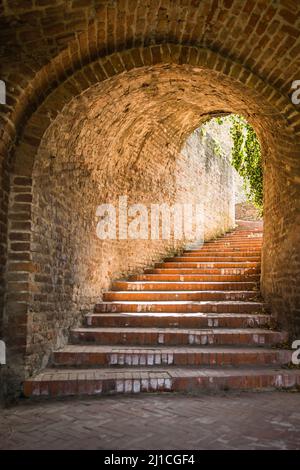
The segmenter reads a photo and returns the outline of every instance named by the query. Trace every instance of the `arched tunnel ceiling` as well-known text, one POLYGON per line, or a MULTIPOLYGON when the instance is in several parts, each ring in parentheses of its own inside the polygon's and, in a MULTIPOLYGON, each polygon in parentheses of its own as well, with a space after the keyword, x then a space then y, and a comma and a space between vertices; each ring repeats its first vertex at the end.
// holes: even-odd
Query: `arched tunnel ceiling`
MULTIPOLYGON (((253 123, 262 141, 269 149, 268 157, 271 158, 274 144, 270 141, 277 131, 276 125, 280 126, 281 120, 276 123, 277 115, 269 115, 270 107, 254 94, 218 73, 189 66, 169 65, 159 65, 150 67, 144 67, 121 74, 89 88, 79 96, 73 98, 61 111, 45 132, 39 153, 39 170, 46 174, 49 167, 57 156, 47 154, 47 140, 51 138, 51 148, 57 146, 63 167, 71 157, 73 161, 85 165, 97 185, 104 182, 103 178, 98 178, 96 173, 105 171, 108 175, 119 167, 119 184, 131 182, 124 177, 124 172, 138 170, 150 162, 145 161, 148 152, 141 152, 158 129, 165 131, 174 148, 178 151, 189 134, 211 116, 232 112, 244 115, 253 123)), ((55 161, 57 171, 61 162, 55 161)), ((112 184, 118 184, 115 179, 112 184)))
POLYGON ((240 0, 188 0, 184 1, 168 0, 157 1, 131 0, 95 0, 91 1, 73 0, 27 0, 17 1, 4 0, 0 11, 1 17, 0 39, 1 43, 1 78, 7 82, 8 97, 6 109, 2 108, 7 115, 27 100, 27 95, 32 91, 30 83, 34 77, 41 87, 46 76, 57 82, 83 65, 98 57, 118 50, 163 42, 199 45, 206 47, 242 64, 285 95, 289 95, 292 81, 298 78, 297 74, 300 67, 300 3, 293 0, 274 0, 270 1, 240 0))

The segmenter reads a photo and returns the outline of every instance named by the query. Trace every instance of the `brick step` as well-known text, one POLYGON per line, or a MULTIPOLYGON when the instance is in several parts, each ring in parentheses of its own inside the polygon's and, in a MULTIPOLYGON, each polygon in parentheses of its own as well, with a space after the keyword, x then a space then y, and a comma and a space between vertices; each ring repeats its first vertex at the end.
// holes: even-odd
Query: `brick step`
POLYGON ((156 263, 154 267, 160 268, 164 267, 165 268, 206 268, 210 267, 213 268, 237 268, 242 267, 246 268, 255 267, 260 267, 260 262, 256 261, 223 261, 219 262, 215 261, 210 262, 200 261, 196 262, 190 261, 178 262, 172 261, 174 262, 166 262, 156 263))
MULTIPOLYGON (((241 252, 247 254, 255 252, 260 253, 261 253, 261 246, 254 246, 247 244, 247 246, 230 246, 226 243, 224 246, 220 245, 217 246, 218 252, 224 250, 225 253, 230 252, 239 253, 241 252)), ((195 246, 192 248, 187 248, 183 250, 186 253, 191 253, 189 254, 206 251, 209 252, 214 252, 216 249, 216 245, 209 245, 208 243, 204 243, 204 244, 197 246, 199 247, 195 246)))
POLYGON ((103 294, 103 302, 118 301, 145 301, 149 302, 156 301, 197 301, 212 300, 216 301, 221 300, 232 301, 242 301, 261 300, 257 290, 243 291, 228 291, 230 290, 222 291, 215 290, 201 291, 193 291, 189 290, 179 291, 156 291, 152 290, 148 291, 134 291, 110 291, 103 294))
POLYGON ((203 247, 199 247, 199 249, 189 250, 182 250, 182 252, 192 256, 193 255, 202 254, 200 253, 206 252, 207 256, 214 255, 219 255, 219 253, 223 253, 224 257, 231 253, 235 256, 240 254, 240 253, 244 256, 261 256, 262 246, 254 246, 249 248, 249 246, 247 243, 247 252, 246 250, 246 246, 239 246, 226 243, 226 245, 220 245, 208 246, 204 245, 203 247))
POLYGON ((205 248, 213 248, 217 246, 228 248, 232 247, 235 248, 237 247, 245 251, 250 251, 254 249, 259 251, 262 246, 262 240, 255 240, 251 241, 247 240, 227 239, 219 239, 217 240, 204 241, 197 243, 192 244, 194 245, 188 245, 186 248, 187 251, 191 251, 199 250, 205 248))
POLYGON ((244 231, 248 231, 253 234, 258 232, 261 233, 263 232, 263 225, 262 221, 258 221, 254 222, 255 221, 236 220, 237 226, 226 232, 226 234, 235 233, 243 233, 244 231))
POLYGON ((231 238, 235 238, 246 239, 262 240, 263 238, 263 233, 261 232, 241 231, 243 232, 236 231, 232 231, 234 232, 229 232, 223 235, 217 236, 207 241, 224 240, 231 238))
POLYGON ((26 380, 24 387, 24 396, 29 397, 54 397, 78 395, 100 395, 120 393, 161 392, 192 392, 240 390, 254 390, 299 389, 300 383, 300 371, 283 369, 278 367, 254 367, 248 368, 200 368, 194 369, 186 367, 182 368, 175 367, 151 369, 144 368, 116 369, 47 369, 33 378, 26 380))
POLYGON ((243 238, 231 237, 225 237, 223 238, 207 240, 203 240, 203 239, 196 242, 189 246, 188 245, 188 249, 197 249, 197 247, 201 248, 201 247, 210 245, 212 246, 217 243, 224 244, 231 242, 235 244, 238 244, 245 245, 245 249, 249 249, 248 248, 256 245, 261 247, 263 242, 262 238, 251 238, 247 237, 243 238))
POLYGON ((183 256, 188 257, 192 257, 202 255, 208 256, 213 253, 214 253, 219 256, 236 255, 243 256, 260 256, 261 254, 261 250, 255 249, 250 250, 246 251, 242 249, 238 248, 224 248, 216 250, 217 249, 203 247, 202 249, 196 250, 186 250, 183 252, 183 256))
POLYGON ((258 238, 262 238, 263 236, 263 230, 234 230, 230 232, 228 232, 221 237, 219 238, 234 237, 243 237, 258 238))
POLYGON ((282 343, 287 340, 287 333, 261 329, 202 329, 155 328, 112 328, 106 327, 98 328, 75 328, 71 330, 71 340, 75 343, 81 342, 88 343, 92 342, 103 345, 188 345, 276 345, 282 343))
POLYGON ((230 242, 237 243, 246 244, 250 246, 257 244, 258 245, 262 245, 263 241, 262 237, 224 237, 224 238, 212 240, 203 243, 211 244, 218 243, 225 243, 230 242))
MULTIPOLYGON (((150 282, 148 283, 159 282, 163 283, 166 282, 175 283, 180 282, 197 283, 198 286, 202 282, 208 284, 216 282, 220 282, 222 286, 223 285, 228 282, 229 283, 240 283, 249 282, 255 284, 259 283, 260 277, 258 274, 247 274, 225 275, 211 274, 213 275, 205 274, 142 274, 138 275, 131 275, 128 282, 150 282)), ((118 286, 125 283, 127 281, 115 281, 114 286, 116 282, 118 286)))
POLYGON ((238 228, 235 228, 234 230, 228 231, 222 235, 219 236, 219 238, 223 238, 231 236, 241 236, 258 237, 262 237, 263 235, 263 229, 259 229, 255 228, 254 231, 252 228, 239 230, 241 229, 238 228))
POLYGON ((263 235, 263 229, 255 229, 255 230, 248 228, 250 229, 245 229, 239 230, 241 229, 235 229, 231 231, 226 232, 222 237, 235 236, 239 236, 258 237, 262 237, 263 235))
MULTIPOLYGON (((245 236, 237 235, 226 236, 214 239, 204 241, 205 244, 224 243, 229 242, 242 243, 253 244, 258 243, 262 244, 263 242, 263 237, 261 236, 255 236, 248 234, 250 235, 243 235, 245 236)), ((202 242, 203 244, 203 239, 199 244, 202 242)), ((194 247, 197 244, 195 243, 194 247)))
POLYGON ((118 366, 132 367, 146 366, 155 367, 163 365, 185 366, 238 366, 251 364, 255 366, 262 365, 281 365, 288 364, 291 360, 292 352, 287 350, 279 350, 268 348, 256 348, 212 347, 166 347, 154 348, 136 347, 134 348, 128 347, 67 345, 62 349, 53 353, 54 366, 78 366, 82 367, 93 366, 103 367, 118 366))
POLYGON ((116 312, 114 313, 131 312, 171 312, 182 313, 186 312, 221 313, 263 313, 267 306, 262 302, 220 301, 200 301, 196 302, 180 301, 159 301, 145 302, 141 301, 137 302, 133 301, 125 301, 121 302, 103 302, 95 305, 95 313, 116 312))
POLYGON ((267 314, 239 314, 229 313, 225 314, 199 313, 127 313, 101 313, 87 314, 85 317, 85 322, 87 326, 98 327, 140 327, 175 328, 209 328, 213 327, 228 328, 256 328, 261 327, 265 328, 270 326, 272 322, 272 317, 267 314))
POLYGON ((243 275, 260 274, 260 266, 254 266, 256 267, 223 268, 214 268, 210 267, 202 268, 159 268, 145 269, 144 272, 146 274, 179 274, 183 275, 190 274, 202 275, 204 274, 215 275, 213 274, 220 275, 243 275))
POLYGON ((249 244, 242 245, 232 244, 228 242, 224 244, 207 244, 196 246, 192 248, 187 246, 182 249, 181 253, 185 253, 189 255, 198 254, 205 252, 209 254, 213 254, 219 255, 220 252, 226 255, 229 253, 233 253, 233 255, 244 254, 242 255, 250 256, 254 254, 261 255, 262 246, 260 245, 249 246, 249 244))
MULTIPOLYGON (((224 237, 226 238, 222 238, 215 240, 206 241, 203 243, 199 243, 199 248, 201 245, 210 246, 215 246, 219 244, 222 245, 223 243, 225 247, 228 243, 232 243, 236 245, 240 245, 241 247, 256 246, 254 245, 261 246, 263 242, 262 238, 243 238, 243 239, 224 237)), ((196 243, 194 246, 197 248, 196 243)))
POLYGON ((263 231, 261 230, 239 230, 235 229, 235 230, 227 232, 224 234, 217 237, 216 238, 236 237, 243 237, 258 238, 262 238, 263 236, 263 231))
POLYGON ((112 290, 115 291, 164 291, 201 291, 216 290, 221 291, 225 290, 240 291, 257 291, 257 282, 244 281, 240 282, 190 282, 181 280, 180 282, 166 282, 158 281, 146 282, 148 281, 141 282, 137 281, 133 282, 127 281, 116 281, 112 283, 112 290))
POLYGON ((181 251, 191 255, 205 252, 210 254, 214 254, 218 255, 221 251, 226 255, 231 252, 235 255, 241 253, 248 256, 254 253, 260 256, 262 247, 257 245, 249 247, 249 245, 242 246, 234 244, 227 243, 223 245, 218 244, 210 245, 205 245, 197 249, 189 250, 185 249, 181 251))
POLYGON ((212 239, 206 239, 199 240, 194 242, 193 247, 196 247, 197 245, 206 244, 212 244, 218 242, 223 242, 232 241, 237 243, 239 242, 244 243, 246 242, 250 244, 255 243, 260 243, 260 245, 263 241, 263 237, 259 236, 252 236, 248 235, 244 236, 238 235, 226 235, 228 236, 214 238, 212 239))
POLYGON ((250 232, 248 233, 244 232, 246 233, 236 233, 228 234, 223 237, 221 237, 211 240, 212 242, 215 241, 219 241, 231 239, 236 240, 247 241, 251 242, 252 241, 262 241, 263 239, 262 233, 256 233, 254 234, 250 232))
POLYGON ((199 255, 197 256, 180 256, 165 258, 164 262, 168 263, 171 262, 260 262, 260 256, 223 256, 217 256, 219 255, 211 256, 199 255))
POLYGON ((256 232, 254 233, 250 231, 236 232, 238 231, 234 232, 228 233, 223 236, 217 237, 216 238, 211 240, 212 241, 223 240, 232 239, 251 240, 262 240, 263 236, 262 232, 256 232))

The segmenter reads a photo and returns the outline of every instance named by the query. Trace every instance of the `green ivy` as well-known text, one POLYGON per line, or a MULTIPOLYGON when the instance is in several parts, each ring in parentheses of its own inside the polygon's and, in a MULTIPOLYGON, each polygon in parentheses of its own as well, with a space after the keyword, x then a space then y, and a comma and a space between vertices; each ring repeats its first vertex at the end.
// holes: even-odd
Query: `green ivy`
POLYGON ((244 186, 248 200, 254 204, 259 210, 262 215, 263 208, 263 175, 260 144, 259 143, 255 132, 251 125, 241 117, 236 115, 232 115, 228 117, 232 123, 230 133, 233 140, 232 156, 231 163, 244 180, 244 186))
POLYGON ((263 211, 263 175, 260 146, 255 132, 251 125, 243 118, 238 115, 231 115, 224 118, 215 118, 216 122, 221 126, 226 120, 231 123, 230 132, 233 142, 231 157, 231 163, 236 170, 242 177, 244 181, 244 187, 248 200, 253 203, 262 215, 263 211))
POLYGON ((213 139, 213 150, 214 154, 220 157, 223 157, 223 154, 222 149, 218 141, 217 141, 213 139))
POLYGON ((218 117, 214 119, 216 120, 216 122, 220 125, 222 125, 224 121, 223 122, 223 118, 219 117, 218 117))

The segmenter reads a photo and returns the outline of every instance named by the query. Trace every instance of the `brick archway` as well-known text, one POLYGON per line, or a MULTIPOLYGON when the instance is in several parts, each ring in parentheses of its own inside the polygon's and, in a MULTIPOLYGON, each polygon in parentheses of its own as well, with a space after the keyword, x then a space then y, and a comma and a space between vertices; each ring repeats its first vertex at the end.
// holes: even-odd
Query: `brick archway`
MULTIPOLYGON (((298 327, 295 318, 296 300, 291 293, 286 292, 286 286, 297 271, 297 261, 294 257, 296 235, 293 230, 296 209, 293 199, 299 190, 297 186, 299 147, 293 138, 300 133, 298 113, 286 98, 242 66, 208 49, 169 44, 164 44, 141 48, 131 49, 104 57, 86 65, 62 82, 48 96, 38 95, 37 100, 43 102, 28 119, 14 151, 14 160, 11 178, 8 236, 7 293, 5 312, 6 331, 11 353, 20 360, 19 367, 24 371, 24 355, 27 350, 29 299, 32 293, 35 267, 32 261, 32 173, 35 157, 45 133, 65 107, 76 97, 96 90, 99 83, 112 81, 123 75, 126 79, 130 73, 133 78, 140 72, 149 71, 165 73, 164 67, 170 68, 183 79, 184 75, 193 77, 199 88, 204 75, 210 86, 214 82, 228 92, 225 101, 220 97, 203 108, 185 97, 186 106, 182 106, 180 118, 192 107, 193 111, 184 124, 177 122, 173 123, 179 146, 186 135, 209 116, 232 111, 244 114, 254 126, 260 138, 265 158, 266 192, 265 201, 265 241, 263 265, 263 287, 266 297, 272 300, 274 311, 281 314, 280 319, 288 324, 294 332, 298 327), (289 234, 284 249, 280 251, 283 222, 289 234), (286 258, 291 254, 294 260, 286 270, 286 258), (285 211, 288 204, 291 211, 285 211)), ((181 87, 175 86, 175 99, 181 87)), ((178 104, 175 100, 173 111, 178 104)))

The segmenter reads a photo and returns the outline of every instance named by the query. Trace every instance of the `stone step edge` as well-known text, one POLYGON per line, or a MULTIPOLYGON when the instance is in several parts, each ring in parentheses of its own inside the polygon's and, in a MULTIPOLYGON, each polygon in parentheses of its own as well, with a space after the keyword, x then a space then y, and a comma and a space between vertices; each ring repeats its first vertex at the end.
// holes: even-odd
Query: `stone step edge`
MULTIPOLYGON (((257 286, 257 282, 249 280, 233 281, 178 281, 147 281, 139 280, 135 281, 125 280, 119 280, 117 281, 113 281, 113 284, 120 284, 120 283, 124 284, 137 285, 144 284, 148 285, 155 284, 170 284, 168 285, 175 284, 185 285, 192 284, 199 284, 203 285, 210 284, 215 284, 216 286, 220 284, 249 284, 257 286)), ((223 275, 225 277, 229 275, 223 275)), ((217 276, 219 275, 214 275, 217 276)))
POLYGON ((219 327, 219 322, 226 321, 230 323, 230 321, 241 321, 243 325, 245 322, 249 322, 249 328, 252 327, 251 320, 253 324, 257 323, 257 327, 262 324, 275 326, 277 322, 275 317, 267 313, 254 314, 248 313, 235 313, 231 314, 223 313, 216 314, 212 313, 186 313, 156 312, 155 316, 148 312, 139 313, 137 312, 129 312, 103 313, 89 313, 84 315, 85 325, 89 326, 93 326, 94 321, 100 320, 105 323, 106 320, 111 320, 129 322, 141 322, 141 325, 137 325, 137 327, 143 326, 142 321, 151 321, 173 322, 183 323, 191 321, 208 322, 208 327, 219 327))
POLYGON ((228 370, 223 367, 219 369, 213 368, 189 369, 185 368, 153 369, 149 370, 145 369, 87 369, 78 371, 62 369, 58 371, 49 369, 33 378, 26 380, 24 384, 24 396, 29 397, 48 397, 78 395, 96 395, 120 393, 161 392, 198 392, 205 391, 249 389, 253 390, 260 389, 270 390, 277 389, 287 389, 300 390, 300 370, 289 370, 280 368, 268 367, 251 369, 237 368, 228 370))
POLYGON ((276 320, 276 317, 267 312, 255 313, 234 313, 202 312, 184 312, 180 313, 176 312, 92 312, 84 315, 85 318, 90 316, 101 317, 122 317, 126 318, 126 316, 129 318, 135 317, 140 318, 144 316, 156 319, 154 317, 160 318, 164 317, 169 318, 173 317, 180 318, 206 318, 210 319, 227 318, 243 318, 248 317, 253 318, 261 317, 265 318, 265 317, 276 320))
POLYGON ((143 295, 154 295, 158 294, 160 295, 164 295, 197 294, 224 294, 231 295, 236 294, 240 295, 245 294, 254 294, 256 293, 261 295, 259 290, 255 288, 247 290, 191 290, 187 289, 183 290, 111 290, 106 292, 102 295, 128 295, 132 296, 137 295, 141 296, 143 295))
POLYGON ((96 353, 115 354, 175 354, 235 354, 239 355, 252 353, 261 355, 264 354, 273 353, 291 356, 293 351, 289 349, 284 349, 268 347, 259 347, 252 345, 226 345, 222 346, 218 345, 198 346, 179 345, 177 346, 149 346, 145 345, 131 346, 122 345, 118 346, 114 345, 94 345, 68 344, 60 349, 53 351, 53 354, 92 354, 96 353))
POLYGON ((148 333, 160 333, 165 334, 169 333, 182 334, 215 334, 219 335, 232 334, 252 334, 250 335, 259 334, 279 334, 283 336, 287 336, 287 332, 274 330, 263 328, 194 328, 175 328, 169 327, 165 328, 157 327, 111 327, 77 327, 70 330, 72 332, 86 332, 88 333, 93 332, 97 333, 106 332, 113 333, 118 332, 131 333, 129 332, 148 333))
MULTIPOLYGON (((104 301, 96 304, 96 307, 106 305, 124 305, 122 304, 129 305, 161 305, 200 305, 198 306, 204 305, 211 304, 219 306, 223 305, 227 305, 231 304, 236 305, 240 304, 245 305, 254 305, 266 307, 266 303, 262 301, 254 301, 232 300, 216 300, 182 301, 178 300, 168 301, 170 300, 161 301, 157 300, 149 301, 119 300, 121 301, 104 301)), ((229 291, 223 291, 227 293, 229 291)), ((249 291, 253 293, 255 291, 249 291)))
POLYGON ((291 363, 293 350, 250 346, 241 347, 233 346, 222 347, 218 346, 195 347, 187 346, 164 346, 160 347, 132 346, 115 346, 103 345, 99 346, 85 345, 68 345, 63 348, 53 352, 53 360, 52 365, 55 367, 73 367, 80 368, 91 367, 95 368, 112 367, 174 367, 178 366, 195 367, 228 367, 232 366, 243 367, 270 365, 277 366, 287 365, 291 363))

